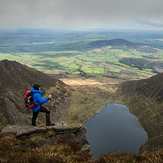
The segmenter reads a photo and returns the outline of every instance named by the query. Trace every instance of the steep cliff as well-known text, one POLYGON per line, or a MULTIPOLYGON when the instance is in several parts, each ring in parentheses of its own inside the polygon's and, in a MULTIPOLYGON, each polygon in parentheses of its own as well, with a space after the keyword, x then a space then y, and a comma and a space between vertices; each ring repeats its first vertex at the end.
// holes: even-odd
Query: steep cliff
MULTIPOLYGON (((0 125, 13 124, 19 123, 20 124, 30 124, 31 122, 31 113, 29 113, 29 110, 25 108, 24 103, 23 97, 26 91, 26 90, 30 89, 33 85, 33 84, 37 83, 41 85, 41 91, 42 89, 44 95, 43 98, 47 97, 49 93, 53 96, 53 100, 52 100, 45 105, 50 108, 52 116, 51 115, 52 120, 57 118, 56 114, 54 114, 55 110, 55 106, 56 106, 62 101, 63 101, 71 94, 72 90, 69 86, 65 84, 61 81, 56 79, 36 70, 25 65, 23 65, 15 61, 2 60, 4 61, 0 61, 0 125)), ((44 115, 40 114, 38 118, 38 122, 36 123, 45 123, 44 115)))

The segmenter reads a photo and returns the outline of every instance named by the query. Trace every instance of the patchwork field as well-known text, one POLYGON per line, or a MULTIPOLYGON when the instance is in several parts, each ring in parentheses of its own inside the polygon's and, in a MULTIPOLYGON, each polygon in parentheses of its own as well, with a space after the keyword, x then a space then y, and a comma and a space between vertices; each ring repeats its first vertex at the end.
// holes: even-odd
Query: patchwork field
POLYGON ((61 78, 98 77, 102 77, 120 79, 126 80, 147 78, 163 71, 163 52, 162 48, 163 38, 163 33, 158 34, 156 31, 151 32, 151 31, 146 32, 142 31, 137 32, 133 31, 123 32, 110 31, 104 32, 75 32, 69 33, 40 30, 37 31, 31 30, 20 31, 14 32, 0 32, 0 60, 6 59, 17 61, 49 74, 57 78, 61 78))

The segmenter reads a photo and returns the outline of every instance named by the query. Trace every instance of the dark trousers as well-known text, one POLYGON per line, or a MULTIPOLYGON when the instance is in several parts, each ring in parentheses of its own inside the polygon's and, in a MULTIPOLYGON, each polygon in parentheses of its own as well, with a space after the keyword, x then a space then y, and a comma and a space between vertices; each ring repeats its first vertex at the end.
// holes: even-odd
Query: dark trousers
POLYGON ((41 106, 39 110, 37 112, 33 112, 32 123, 33 126, 36 126, 36 120, 39 113, 39 112, 43 112, 46 113, 46 123, 50 123, 50 110, 42 106, 41 106))

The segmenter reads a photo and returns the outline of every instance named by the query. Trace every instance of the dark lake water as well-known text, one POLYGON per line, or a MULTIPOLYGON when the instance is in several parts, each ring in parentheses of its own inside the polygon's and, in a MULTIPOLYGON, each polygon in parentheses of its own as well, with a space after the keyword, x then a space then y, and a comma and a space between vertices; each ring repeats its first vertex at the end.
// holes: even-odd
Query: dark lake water
POLYGON ((91 151, 96 158, 99 158, 101 154, 102 155, 106 153, 113 152, 119 152, 117 151, 138 154, 139 152, 139 148, 147 141, 148 137, 146 132, 140 125, 136 117, 133 115, 129 113, 129 109, 125 106, 120 104, 110 103, 112 104, 107 104, 105 108, 101 110, 102 111, 93 118, 84 123, 83 123, 87 128, 87 130, 86 137, 90 144, 91 150, 91 151))

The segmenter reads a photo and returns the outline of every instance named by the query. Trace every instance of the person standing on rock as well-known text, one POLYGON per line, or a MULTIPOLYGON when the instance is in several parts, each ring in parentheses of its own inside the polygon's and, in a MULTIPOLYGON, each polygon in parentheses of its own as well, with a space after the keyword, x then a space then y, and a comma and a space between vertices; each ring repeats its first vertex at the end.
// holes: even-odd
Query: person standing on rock
POLYGON ((53 126, 54 124, 55 123, 51 123, 50 118, 50 110, 42 106, 42 104, 43 104, 49 101, 49 99, 50 101, 52 97, 53 96, 49 95, 44 100, 41 95, 42 93, 42 91, 40 89, 41 86, 39 84, 35 84, 34 84, 32 89, 31 87, 31 91, 33 92, 33 102, 36 106, 30 110, 34 111, 33 112, 32 123, 33 126, 36 126, 36 120, 39 113, 40 112, 45 112, 46 116, 46 126, 53 126))

